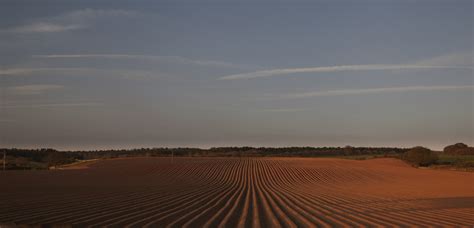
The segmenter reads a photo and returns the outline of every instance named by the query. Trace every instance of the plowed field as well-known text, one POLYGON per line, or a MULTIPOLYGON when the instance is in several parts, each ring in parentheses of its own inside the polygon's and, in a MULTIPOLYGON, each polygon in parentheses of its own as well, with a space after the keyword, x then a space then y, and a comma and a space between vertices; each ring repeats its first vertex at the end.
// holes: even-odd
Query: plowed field
POLYGON ((176 158, 172 162, 170 158, 131 158, 99 161, 81 169, 42 171, 12 171, 0 173, 0 223, 33 224, 65 224, 81 226, 114 226, 203 227, 292 227, 373 226, 461 226, 472 227, 474 223, 474 173, 439 170, 415 169, 396 159, 377 159, 361 161, 337 159, 310 158, 176 158))

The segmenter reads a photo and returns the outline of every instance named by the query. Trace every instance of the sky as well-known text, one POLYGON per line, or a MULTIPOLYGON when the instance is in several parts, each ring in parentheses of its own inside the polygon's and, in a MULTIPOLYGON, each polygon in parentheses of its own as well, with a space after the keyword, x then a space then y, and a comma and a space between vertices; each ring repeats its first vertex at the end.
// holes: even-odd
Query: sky
POLYGON ((167 147, 264 146, 386 146, 409 147, 422 145, 436 150, 460 141, 474 146, 474 85, 473 64, 474 2, 469 0, 295 1, 114 1, 2 0, 0 6, 0 147, 35 148, 53 148, 67 150, 85 150, 119 148, 167 147))

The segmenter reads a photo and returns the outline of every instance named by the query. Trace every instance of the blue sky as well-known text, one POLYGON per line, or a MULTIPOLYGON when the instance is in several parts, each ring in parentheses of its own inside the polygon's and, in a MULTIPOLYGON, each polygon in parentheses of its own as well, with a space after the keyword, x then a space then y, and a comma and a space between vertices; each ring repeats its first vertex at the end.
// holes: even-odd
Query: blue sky
POLYGON ((0 129, 0 147, 52 147, 62 149, 87 149, 180 146, 210 147, 215 146, 399 146, 408 147, 421 145, 436 149, 457 142, 474 144, 473 1, 318 1, 314 2, 226 1, 180 1, 176 2, 154 1, 21 1, 0 2, 0 129))

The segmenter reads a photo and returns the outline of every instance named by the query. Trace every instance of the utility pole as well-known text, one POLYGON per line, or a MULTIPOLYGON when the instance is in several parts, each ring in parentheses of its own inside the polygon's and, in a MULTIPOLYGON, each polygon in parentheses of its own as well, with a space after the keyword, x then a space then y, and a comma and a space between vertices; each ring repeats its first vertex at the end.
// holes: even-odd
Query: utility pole
POLYGON ((172 164, 174 161, 174 152, 172 149, 171 158, 172 164))

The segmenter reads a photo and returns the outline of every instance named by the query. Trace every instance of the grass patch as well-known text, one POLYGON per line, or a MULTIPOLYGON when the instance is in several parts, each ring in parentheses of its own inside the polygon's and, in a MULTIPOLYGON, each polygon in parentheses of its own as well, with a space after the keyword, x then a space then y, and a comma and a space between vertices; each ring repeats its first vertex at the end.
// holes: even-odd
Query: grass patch
POLYGON ((439 157, 438 162, 440 164, 452 164, 457 162, 470 161, 474 161, 474 155, 452 155, 440 153, 438 156, 439 157))
POLYGON ((439 159, 436 164, 443 165, 449 165, 460 168, 474 168, 474 155, 453 155, 441 153, 439 155, 439 159))

